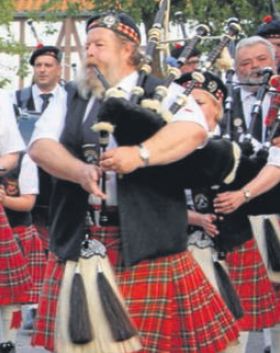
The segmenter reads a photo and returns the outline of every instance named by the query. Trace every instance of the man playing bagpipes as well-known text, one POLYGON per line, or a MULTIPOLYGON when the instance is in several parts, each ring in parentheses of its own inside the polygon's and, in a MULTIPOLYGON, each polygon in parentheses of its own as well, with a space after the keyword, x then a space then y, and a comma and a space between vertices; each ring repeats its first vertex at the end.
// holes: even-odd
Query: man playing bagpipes
MULTIPOLYGON (((238 321, 240 329, 239 344, 228 348, 224 352, 231 353, 245 353, 249 331, 271 326, 279 322, 280 316, 280 308, 277 303, 276 296, 269 279, 255 240, 252 237, 252 230, 246 213, 236 212, 229 216, 222 217, 214 212, 213 200, 219 189, 219 184, 211 187, 195 188, 191 190, 194 210, 188 211, 189 224, 197 226, 194 231, 189 234, 188 241, 188 249, 200 265, 211 283, 220 293, 224 301, 238 321)), ((210 72, 204 72, 204 83, 197 83, 192 93, 195 99, 202 109, 208 123, 210 134, 216 131, 217 126, 223 115, 223 107, 227 97, 227 89, 219 77, 210 72)), ((192 76, 188 74, 183 76, 178 80, 186 88, 192 81, 192 76)))
MULTIPOLYGON (((269 79, 272 74, 276 72, 276 68, 275 51, 273 45, 265 39, 257 36, 253 36, 242 40, 238 44, 236 50, 235 64, 236 74, 241 86, 234 90, 233 108, 231 121, 232 131, 232 137, 240 142, 246 154, 250 155, 262 153, 262 146, 265 146, 269 141, 269 137, 272 130, 270 119, 271 120, 272 109, 278 110, 275 106, 279 98, 278 92, 273 91, 270 86, 269 82, 274 80, 279 76, 272 76, 271 80, 269 79), (250 152, 250 146, 255 146, 253 147, 250 152)), ((278 268, 271 264, 280 257, 280 253, 275 252, 278 247, 274 244, 280 244, 280 232, 278 215, 266 215, 264 216, 250 217, 250 221, 252 225, 253 233, 258 244, 263 260, 266 265, 269 276, 272 282, 279 283, 280 279, 280 274, 278 268), (274 247, 274 255, 267 250, 274 247)), ((280 342, 279 325, 272 327, 274 343, 271 344, 278 349, 280 342)), ((259 206, 255 210, 255 214, 276 213, 271 211, 267 212, 261 212, 265 209, 260 200, 259 206)), ((245 188, 243 188, 243 198, 250 200, 250 192, 245 188)), ((268 202, 271 205, 277 205, 279 201, 272 201, 275 196, 271 192, 272 196, 268 202)), ((244 185, 250 178, 235 186, 238 188, 244 185)), ((274 118, 278 115, 276 110, 274 118)), ((277 294, 278 301, 279 303, 279 294, 277 294)))
MULTIPOLYGON (((238 330, 229 311, 224 309, 224 305, 186 249, 186 225, 184 187, 176 171, 188 172, 189 179, 203 181, 205 175, 198 170, 197 175, 191 176, 189 167, 184 170, 184 157, 205 144, 207 129, 203 114, 191 96, 179 111, 172 118, 172 122, 166 124, 160 115, 131 102, 131 90, 137 86, 138 69, 142 56, 139 51, 140 33, 134 21, 124 13, 109 12, 94 15, 87 23, 86 55, 78 87, 67 107, 49 107, 38 123, 30 147, 30 156, 44 169, 56 177, 55 188, 52 196, 51 211, 52 216, 50 253, 44 287, 39 305, 36 327, 32 343, 56 352, 101 352, 106 353, 131 352, 186 352, 215 353, 223 350, 238 338, 238 330), (122 98, 111 97, 100 103, 108 86, 113 87, 122 98), (115 273, 120 292, 117 290, 107 258, 104 244, 115 273), (104 139, 112 130, 114 136, 110 136, 106 151, 100 154, 98 146, 105 147, 104 139), (123 297, 132 322, 128 318, 120 293, 123 297), (180 159, 183 163, 178 165, 174 162, 180 159), (105 174, 99 187, 100 176, 105 174)), ((180 86, 172 83, 162 105, 168 107, 183 90, 180 86)), ((144 81, 144 97, 151 97, 159 80, 148 74, 144 81)), ((231 168, 235 163, 223 163, 231 168)), ((204 162, 209 163, 209 154, 204 162)))

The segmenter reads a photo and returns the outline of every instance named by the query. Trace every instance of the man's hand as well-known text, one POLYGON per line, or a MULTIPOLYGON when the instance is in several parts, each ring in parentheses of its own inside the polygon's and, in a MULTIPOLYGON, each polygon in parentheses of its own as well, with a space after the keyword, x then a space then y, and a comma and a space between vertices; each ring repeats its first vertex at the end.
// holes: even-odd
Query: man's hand
POLYGON ((214 204, 215 212, 217 213, 221 213, 228 214, 233 212, 243 204, 247 201, 246 200, 244 196, 244 192, 241 190, 236 190, 238 191, 220 193, 217 196, 214 200, 214 204))
POLYGON ((215 223, 217 216, 213 214, 200 214, 200 225, 209 236, 214 237, 219 234, 218 228, 217 227, 215 223))
POLYGON ((84 163, 82 169, 81 167, 79 178, 79 182, 83 189, 92 194, 105 200, 106 196, 107 195, 103 193, 99 186, 99 182, 101 174, 100 168, 94 165, 84 163))
POLYGON ((124 147, 119 147, 108 150, 101 156, 100 163, 100 167, 105 171, 114 171, 121 174, 125 174, 130 173, 134 171, 140 167, 144 167, 144 163, 141 159, 139 154, 139 150, 137 146, 122 146, 124 147))

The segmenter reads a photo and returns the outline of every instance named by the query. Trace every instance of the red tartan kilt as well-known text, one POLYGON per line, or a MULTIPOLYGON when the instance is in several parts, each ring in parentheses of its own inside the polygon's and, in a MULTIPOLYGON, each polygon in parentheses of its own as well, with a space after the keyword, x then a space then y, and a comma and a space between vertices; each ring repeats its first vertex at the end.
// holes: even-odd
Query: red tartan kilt
MULTIPOLYGON (((150 353, 154 352, 161 353, 216 353, 225 349, 229 342, 237 340, 238 335, 238 328, 227 308, 208 282, 197 264, 188 251, 174 255, 145 261, 125 270, 122 264, 122 260, 120 252, 119 231, 118 227, 109 227, 101 229, 96 227, 93 230, 93 235, 107 246, 108 255, 114 268, 121 291, 124 297, 131 317, 139 331, 144 349, 140 353, 150 353)), ((40 299, 35 330, 32 340, 32 345, 42 345, 49 350, 54 351, 54 333, 56 308, 64 267, 62 263, 57 262, 53 254, 50 255, 46 272, 45 283, 40 299)))
POLYGON ((44 249, 47 250, 49 249, 49 237, 48 228, 45 226, 36 224, 34 225, 42 242, 43 246, 44 249))
POLYGON ((28 270, 31 276, 32 280, 32 285, 31 289, 17 296, 16 302, 21 303, 37 303, 39 299, 39 295, 42 287, 44 276, 46 264, 46 257, 41 239, 40 238, 35 227, 32 225, 27 227, 23 226, 20 226, 13 228, 14 235, 18 238, 19 243, 23 253, 27 261, 28 265, 28 270))
POLYGON ((7 220, 7 217, 1 204, 0 207, 0 294, 1 292, 0 301, 0 305, 16 303, 16 299, 19 294, 24 293, 29 289, 30 289, 32 284, 30 275, 28 269, 28 264, 12 231, 7 220))
POLYGON ((280 322, 280 303, 277 299, 276 294, 270 281, 267 272, 256 243, 255 239, 251 239, 235 250, 227 255, 226 259, 230 277, 240 298, 244 312, 244 316, 239 320, 239 324, 242 330, 256 330, 272 326, 280 322))

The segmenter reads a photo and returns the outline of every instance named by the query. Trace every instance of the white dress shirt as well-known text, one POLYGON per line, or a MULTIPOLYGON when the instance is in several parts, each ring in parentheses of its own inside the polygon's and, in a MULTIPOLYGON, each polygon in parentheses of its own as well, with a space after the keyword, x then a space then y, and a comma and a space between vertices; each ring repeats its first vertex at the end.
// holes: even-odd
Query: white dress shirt
POLYGON ((17 126, 15 115, 13 107, 13 103, 11 97, 9 93, 4 91, 5 90, 0 90, 0 155, 2 155, 21 151, 25 149, 25 145, 22 138, 17 126))
POLYGON ((26 195, 31 194, 35 195, 39 194, 39 183, 38 170, 37 166, 31 159, 28 154, 25 154, 22 159, 19 177, 19 189, 20 195, 26 195))
MULTIPOLYGON (((45 93, 44 91, 43 93, 35 83, 32 87, 32 94, 34 102, 35 108, 35 109, 37 112, 41 112, 42 108, 43 101, 40 95, 45 93)), ((52 93, 52 96, 50 97, 49 104, 56 104, 60 101, 61 97, 66 96, 66 92, 64 88, 59 84, 57 84, 55 88, 51 91, 47 93, 52 93)))

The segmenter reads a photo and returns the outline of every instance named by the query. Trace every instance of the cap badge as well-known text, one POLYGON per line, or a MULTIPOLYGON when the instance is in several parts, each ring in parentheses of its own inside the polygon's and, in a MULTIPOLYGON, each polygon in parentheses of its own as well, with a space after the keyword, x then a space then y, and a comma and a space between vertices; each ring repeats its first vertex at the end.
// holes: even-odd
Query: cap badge
POLYGON ((210 93, 214 93, 217 89, 218 88, 218 84, 213 80, 211 82, 210 80, 208 84, 207 85, 207 89, 208 89, 210 93))
POLYGON ((105 16, 102 21, 105 26, 109 28, 110 28, 116 25, 118 21, 117 17, 113 14, 109 14, 105 16))

